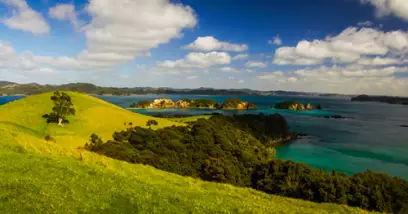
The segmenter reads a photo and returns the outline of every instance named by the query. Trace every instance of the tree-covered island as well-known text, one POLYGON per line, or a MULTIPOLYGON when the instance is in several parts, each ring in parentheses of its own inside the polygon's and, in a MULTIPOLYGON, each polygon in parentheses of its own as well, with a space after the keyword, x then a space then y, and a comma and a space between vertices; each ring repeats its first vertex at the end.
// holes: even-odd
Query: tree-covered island
POLYGON ((222 103, 218 103, 214 100, 208 99, 197 99, 193 100, 189 99, 182 99, 177 101, 173 101, 172 99, 159 98, 152 101, 144 100, 137 102, 139 103, 134 103, 129 106, 132 108, 155 109, 164 108, 196 108, 219 109, 224 109, 228 110, 239 109, 243 110, 248 109, 257 109, 256 104, 243 101, 238 98, 232 98, 227 100, 222 103))

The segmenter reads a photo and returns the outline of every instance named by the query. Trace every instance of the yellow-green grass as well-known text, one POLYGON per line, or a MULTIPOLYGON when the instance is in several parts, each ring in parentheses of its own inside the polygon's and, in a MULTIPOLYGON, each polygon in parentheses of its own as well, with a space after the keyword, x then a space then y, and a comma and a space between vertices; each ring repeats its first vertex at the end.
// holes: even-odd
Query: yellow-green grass
MULTIPOLYGON (((360 209, 332 204, 320 204, 270 195, 245 188, 240 188, 229 185, 206 182, 161 171, 149 166, 128 163, 112 159, 81 149, 65 146, 70 142, 64 139, 58 129, 69 129, 65 136, 76 140, 75 131, 81 132, 85 138, 86 134, 80 127, 89 131, 96 129, 92 127, 75 126, 79 119, 69 118, 74 122, 64 128, 46 126, 44 121, 35 119, 48 111, 44 108, 52 104, 37 102, 36 98, 41 98, 45 103, 50 94, 45 94, 20 100, 0 108, 1 123, 0 128, 0 213, 181 213, 360 213, 368 213, 360 209), (60 143, 46 142, 41 135, 51 131, 59 136, 60 143), (22 104, 26 109, 20 110, 22 104)), ((112 112, 126 111, 91 97, 82 94, 70 93, 74 100, 81 100, 81 104, 76 104, 79 116, 82 111, 88 111, 98 106, 112 112)), ((151 118, 136 114, 135 119, 147 120, 151 118)), ((102 125, 113 121, 94 118, 101 121, 102 125)), ((159 121, 169 125, 174 124, 163 119, 159 121)), ((143 125, 145 121, 134 121, 134 123, 143 125)), ((114 125, 105 124, 111 128, 120 128, 114 125)), ((99 127, 97 130, 106 130, 99 127)))
POLYGON ((132 112, 96 98, 85 94, 70 92, 65 92, 71 97, 77 115, 68 117, 70 123, 61 128, 55 124, 46 124, 42 115, 50 113, 54 103, 50 99, 53 93, 46 93, 32 96, 9 103, 0 107, 0 129, 4 129, 16 133, 24 132, 43 139, 47 134, 56 140, 56 143, 67 146, 75 146, 73 147, 83 146, 88 140, 92 133, 98 134, 104 140, 111 139, 114 132, 123 130, 130 127, 129 122, 134 126, 140 126, 145 127, 146 123, 149 119, 154 119, 158 121, 158 125, 152 128, 160 128, 173 125, 182 125, 165 119, 155 118, 132 112))
POLYGON ((201 115, 199 116, 195 116, 179 118, 169 118, 170 121, 184 123, 189 122, 193 122, 198 120, 199 119, 208 119, 212 116, 210 115, 201 115))

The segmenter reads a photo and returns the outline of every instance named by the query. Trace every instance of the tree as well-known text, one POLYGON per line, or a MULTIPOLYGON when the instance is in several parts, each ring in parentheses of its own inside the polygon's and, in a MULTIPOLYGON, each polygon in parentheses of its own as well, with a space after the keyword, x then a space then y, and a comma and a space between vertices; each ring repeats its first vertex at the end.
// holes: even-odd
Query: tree
POLYGON ((73 104, 70 96, 63 92, 61 93, 57 90, 52 97, 51 95, 51 99, 54 103, 54 107, 52 108, 53 114, 52 112, 50 116, 49 114, 49 118, 55 118, 55 120, 57 120, 52 122, 57 122, 59 126, 63 127, 63 122, 66 121, 66 117, 70 115, 75 115, 76 112, 74 108, 73 109, 73 104))
POLYGON ((159 123, 155 120, 148 120, 146 124, 146 127, 147 125, 150 129, 152 125, 153 125, 157 126, 158 124, 159 123))

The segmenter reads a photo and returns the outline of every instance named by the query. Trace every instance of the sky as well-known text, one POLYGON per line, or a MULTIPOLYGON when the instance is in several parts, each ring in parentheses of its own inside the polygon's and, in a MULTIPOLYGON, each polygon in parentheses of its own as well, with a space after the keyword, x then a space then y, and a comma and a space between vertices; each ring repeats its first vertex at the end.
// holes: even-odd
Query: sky
POLYGON ((76 82, 87 82, 102 86, 125 87, 158 87, 191 88, 205 87, 220 88, 246 88, 258 90, 276 90, 355 94, 367 94, 408 96, 408 0, 204 0, 38 0, 0 0, 0 79, 20 83, 60 84, 76 82))

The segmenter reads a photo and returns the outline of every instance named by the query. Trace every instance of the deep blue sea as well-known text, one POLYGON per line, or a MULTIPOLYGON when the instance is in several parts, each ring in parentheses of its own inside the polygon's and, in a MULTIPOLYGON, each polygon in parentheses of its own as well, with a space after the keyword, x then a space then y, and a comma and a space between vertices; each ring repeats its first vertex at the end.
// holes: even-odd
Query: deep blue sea
MULTIPOLYGON (((278 148, 277 153, 278 158, 287 159, 306 163, 315 167, 331 171, 333 169, 351 174, 369 169, 408 179, 408 128, 401 127, 401 125, 408 125, 408 106, 386 104, 382 103, 368 103, 352 102, 344 98, 320 97, 290 96, 240 96, 242 100, 256 103, 261 110, 235 111, 205 110, 199 109, 171 109, 149 110, 131 110, 150 115, 157 114, 174 114, 197 115, 215 112, 230 114, 252 113, 256 114, 261 112, 266 114, 279 113, 285 116, 289 123, 291 130, 310 135, 278 148), (321 104, 324 109, 323 111, 307 111, 299 112, 270 109, 274 104, 284 100, 298 100, 305 103, 321 104), (321 116, 337 114, 354 119, 326 119, 321 116)), ((194 99, 207 98, 221 102, 233 96, 208 96, 186 95, 141 95, 128 97, 110 96, 100 96, 100 98, 117 105, 126 108, 132 103, 141 100, 151 100, 161 97, 177 100, 184 98, 194 99)), ((0 104, 19 98, 17 97, 0 97, 0 104)))

